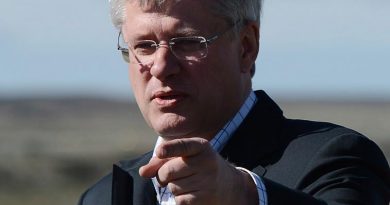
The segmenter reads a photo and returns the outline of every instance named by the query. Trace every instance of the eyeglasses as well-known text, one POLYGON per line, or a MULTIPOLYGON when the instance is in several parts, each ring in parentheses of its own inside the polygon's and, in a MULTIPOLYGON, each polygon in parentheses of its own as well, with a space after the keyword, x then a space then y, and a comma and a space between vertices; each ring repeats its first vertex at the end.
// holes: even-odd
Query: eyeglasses
POLYGON ((123 57, 126 62, 134 64, 147 65, 153 63, 157 49, 161 47, 168 47, 174 55, 178 59, 186 61, 195 61, 207 57, 208 51, 208 46, 216 40, 221 36, 236 26, 239 23, 237 22, 231 26, 227 29, 209 38, 206 38, 202 36, 198 36, 178 37, 172 38, 165 44, 158 43, 152 40, 143 40, 137 41, 132 44, 124 42, 121 30, 119 33, 118 38, 117 49, 121 51, 123 57), (130 52, 133 54, 130 56, 130 52))

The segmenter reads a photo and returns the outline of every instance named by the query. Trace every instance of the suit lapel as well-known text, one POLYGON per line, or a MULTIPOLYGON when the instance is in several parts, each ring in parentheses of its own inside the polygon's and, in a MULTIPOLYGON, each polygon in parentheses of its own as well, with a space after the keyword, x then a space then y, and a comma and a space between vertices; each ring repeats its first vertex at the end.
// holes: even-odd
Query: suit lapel
POLYGON ((114 165, 113 171, 112 190, 112 205, 157 205, 156 194, 152 183, 150 179, 146 179, 140 176, 138 173, 139 168, 144 165, 148 163, 153 153, 149 153, 139 158, 136 162, 132 161, 125 161, 121 162, 117 165, 114 165))
POLYGON ((256 95, 258 100, 250 112, 228 142, 220 154, 230 162, 237 166, 244 167, 253 171, 262 177, 266 172, 265 166, 270 163, 265 159, 270 159, 275 151, 279 150, 281 144, 281 127, 285 118, 284 118, 281 110, 272 99, 267 96, 264 91, 256 91, 256 95))
POLYGON ((156 197, 156 193, 152 182, 150 179, 146 179, 142 177, 140 177, 138 173, 138 169, 134 169, 130 171, 130 172, 133 177, 134 181, 134 190, 133 201, 133 205, 157 205, 156 197))
POLYGON ((112 205, 127 205, 132 204, 131 199, 132 197, 133 199, 133 179, 127 171, 123 169, 119 166, 115 164, 114 163, 113 168, 112 193, 112 205))

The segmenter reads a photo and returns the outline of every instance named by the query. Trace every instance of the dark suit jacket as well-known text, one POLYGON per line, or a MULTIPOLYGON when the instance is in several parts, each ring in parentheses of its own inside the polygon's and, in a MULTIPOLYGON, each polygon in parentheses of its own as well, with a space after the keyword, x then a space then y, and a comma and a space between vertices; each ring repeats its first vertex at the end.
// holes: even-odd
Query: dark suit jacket
MULTIPOLYGON (((354 131, 337 125, 327 123, 286 119, 277 105, 262 91, 257 91, 258 102, 221 152, 222 156, 237 166, 244 167, 253 171, 263 178, 267 191, 269 205, 282 205, 286 204, 299 205, 321 205, 325 204, 334 205, 388 205, 390 196, 390 171, 389 166, 383 154, 374 142, 354 131)), ((80 199, 79 205, 126 205, 130 204, 139 205, 156 205, 156 194, 150 179, 145 179, 139 176, 138 171, 139 167, 147 163, 153 154, 150 152, 134 160, 120 162, 114 166, 113 172, 106 176, 85 192, 80 199)))

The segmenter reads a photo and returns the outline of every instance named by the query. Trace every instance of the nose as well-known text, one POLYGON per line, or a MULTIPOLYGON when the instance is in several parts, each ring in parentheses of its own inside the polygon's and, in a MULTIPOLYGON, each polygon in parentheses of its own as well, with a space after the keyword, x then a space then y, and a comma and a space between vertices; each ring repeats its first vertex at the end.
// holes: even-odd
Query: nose
POLYGON ((155 53, 154 62, 151 67, 150 70, 150 74, 156 78, 160 80, 163 80, 167 78, 180 72, 180 67, 177 59, 173 54, 170 49, 168 45, 165 44, 161 45, 161 43, 155 53))

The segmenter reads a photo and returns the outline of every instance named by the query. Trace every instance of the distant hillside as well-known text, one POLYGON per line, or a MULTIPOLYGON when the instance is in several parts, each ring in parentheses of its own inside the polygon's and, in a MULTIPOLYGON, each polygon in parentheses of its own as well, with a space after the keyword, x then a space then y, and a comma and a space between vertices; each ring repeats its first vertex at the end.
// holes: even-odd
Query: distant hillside
MULTIPOLYGON (((0 204, 37 204, 41 205, 50 204, 75 204, 78 197, 84 189, 111 169, 112 163, 124 158, 130 158, 151 149, 155 140, 156 134, 147 127, 135 103, 89 98, 59 98, 57 99, 34 99, 0 100, 0 204)), ((354 129, 368 136, 379 144, 390 160, 390 102, 335 102, 283 101, 279 103, 288 118, 300 118, 334 122, 354 129)))

